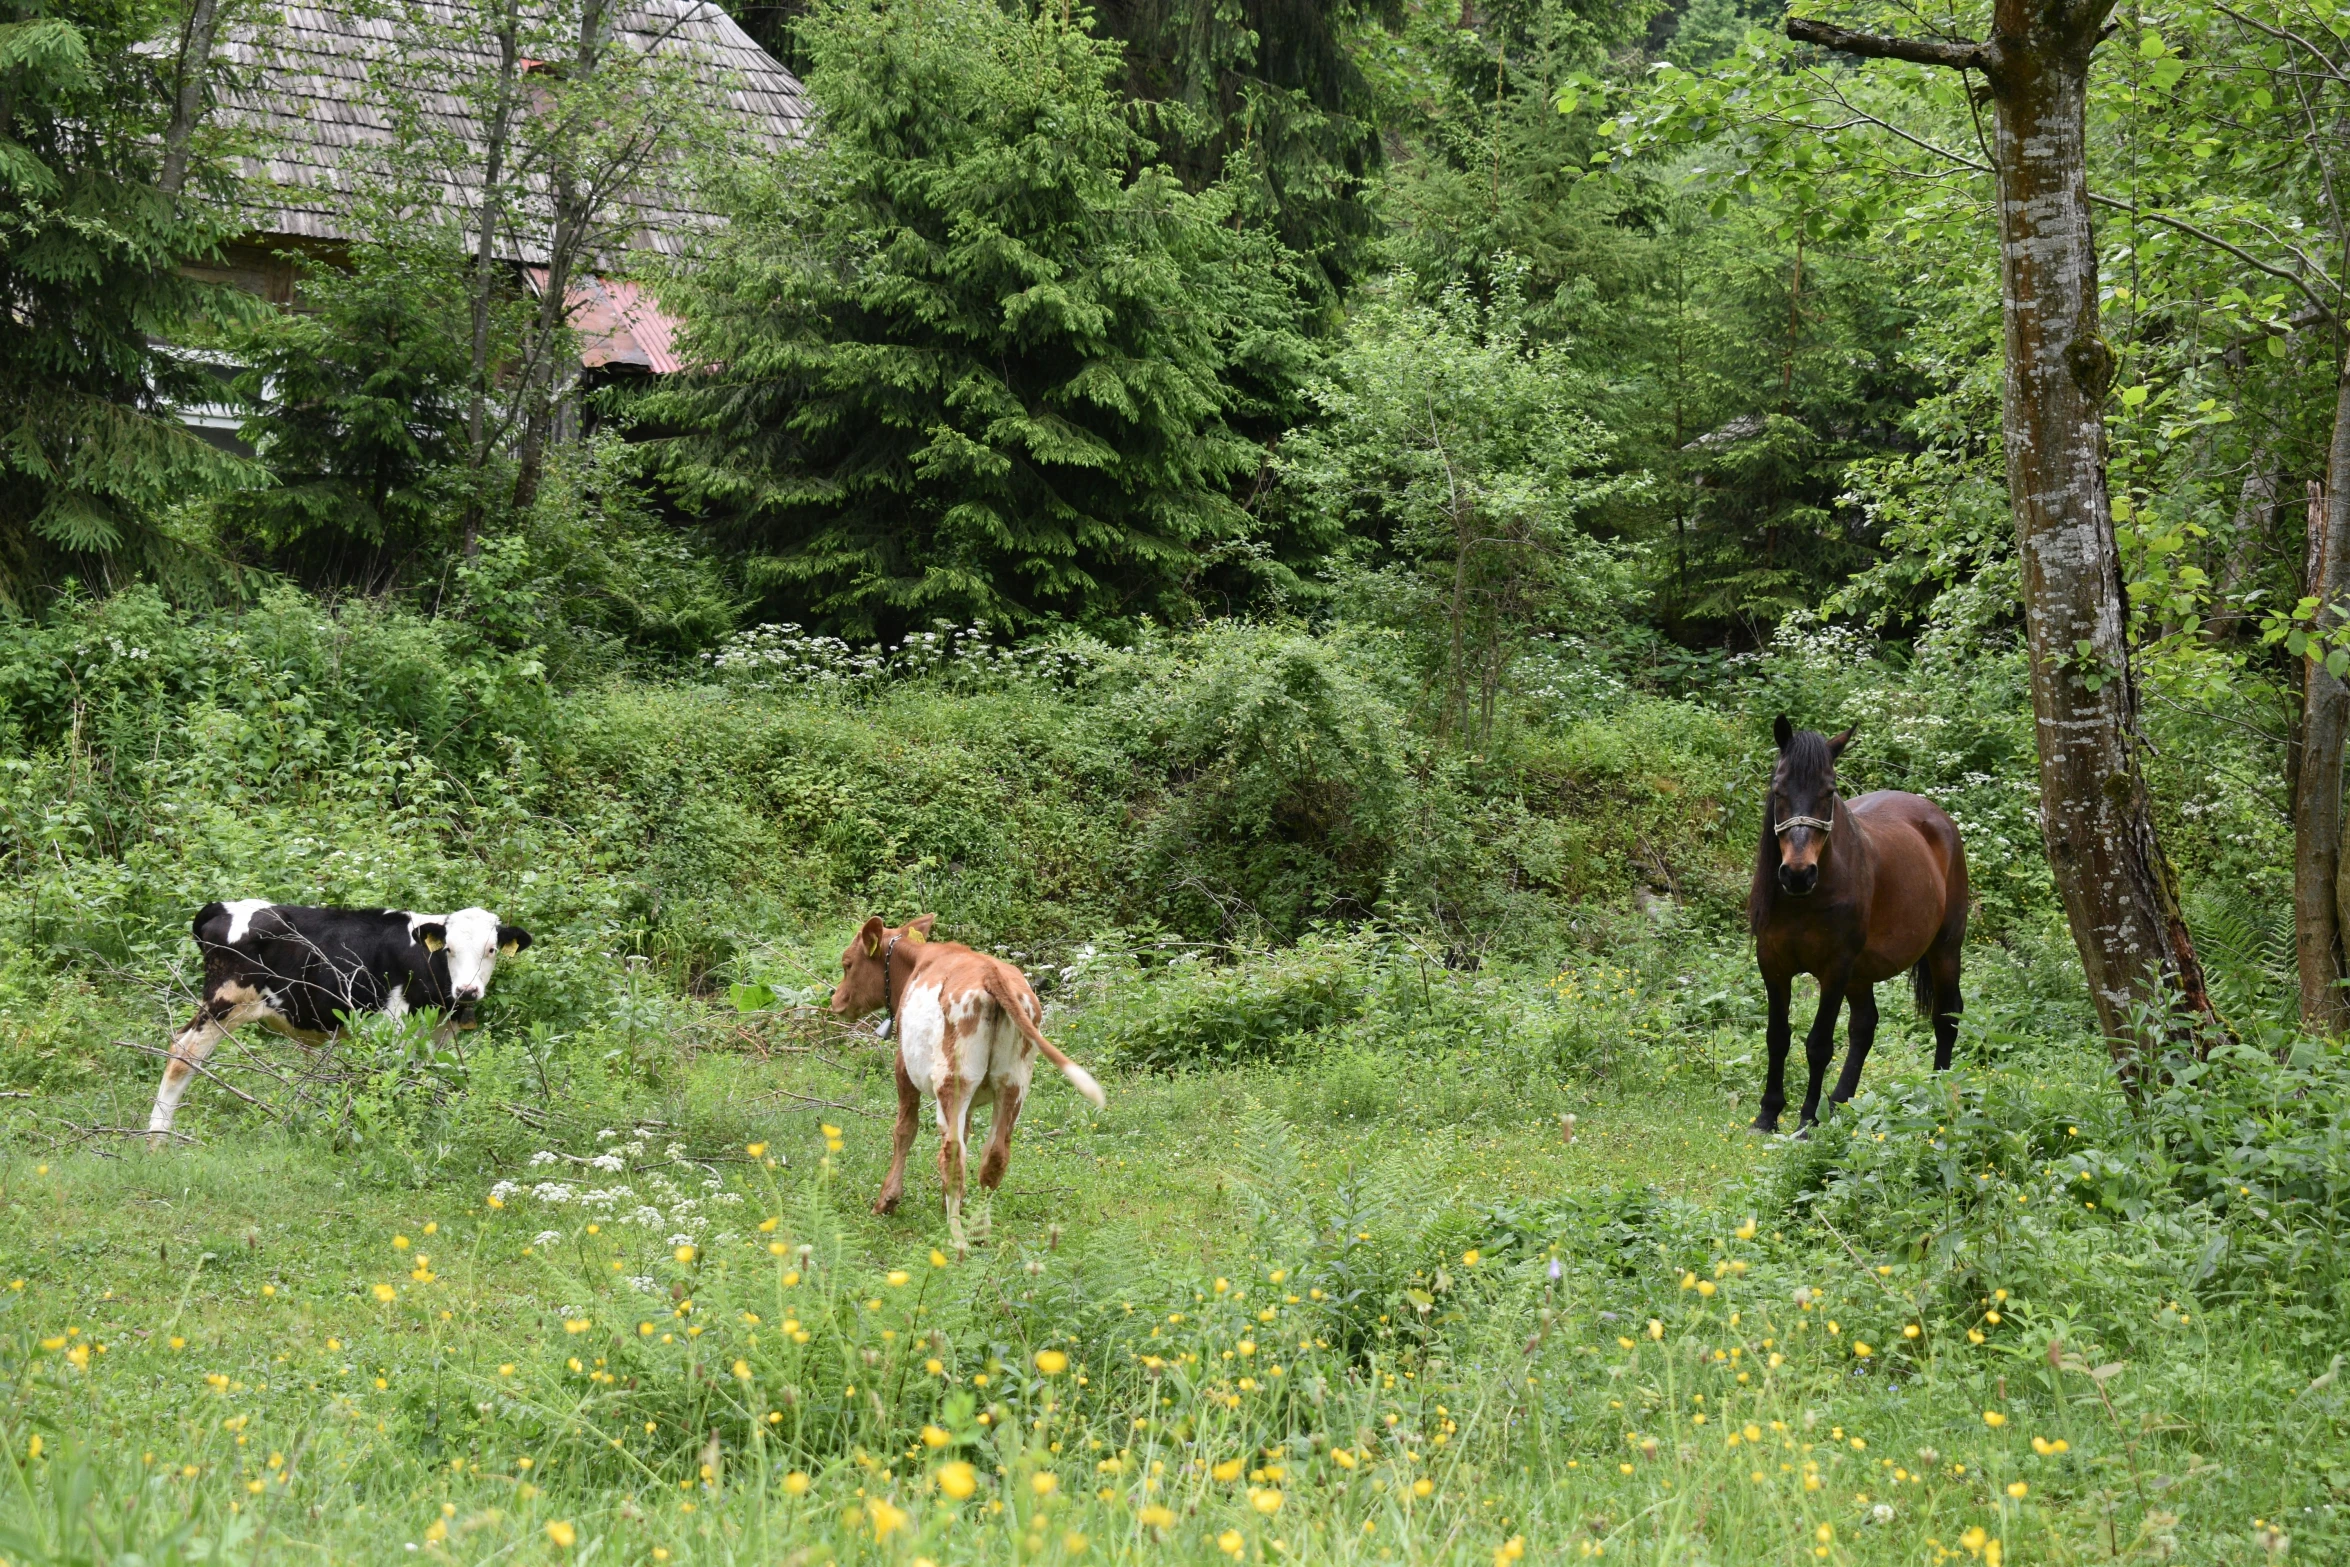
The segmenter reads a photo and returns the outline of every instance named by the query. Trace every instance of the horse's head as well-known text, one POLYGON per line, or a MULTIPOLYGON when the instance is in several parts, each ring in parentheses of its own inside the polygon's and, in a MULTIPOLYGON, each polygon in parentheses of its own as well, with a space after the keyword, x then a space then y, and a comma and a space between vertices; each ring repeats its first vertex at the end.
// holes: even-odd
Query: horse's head
POLYGON ((1824 857, 1829 853, 1837 803, 1835 764, 1855 733, 1851 728, 1830 738, 1812 730, 1796 730, 1784 715, 1777 717, 1773 733, 1779 751, 1771 786, 1768 829, 1778 839, 1777 876, 1780 889, 1791 896, 1807 896, 1818 887, 1824 857))

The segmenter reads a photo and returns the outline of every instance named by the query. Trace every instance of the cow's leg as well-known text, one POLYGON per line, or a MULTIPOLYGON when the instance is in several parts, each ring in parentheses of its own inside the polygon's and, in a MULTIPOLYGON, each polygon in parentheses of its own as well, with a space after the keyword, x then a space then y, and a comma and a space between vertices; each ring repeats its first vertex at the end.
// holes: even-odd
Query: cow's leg
POLYGON ((1765 973, 1768 1012, 1766 1082, 1758 1116, 1752 1124, 1755 1131, 1775 1133, 1785 1104, 1785 1070, 1791 1042, 1790 1006, 1791 1002, 1791 976, 1775 976, 1765 973))
POLYGON ((961 1080, 951 1076, 941 1085, 938 1104, 942 1141, 938 1161, 950 1242, 958 1255, 968 1254, 969 1246, 962 1219, 965 1166, 964 1138, 967 1120, 969 1091, 961 1080))
POLYGON ((886 1216, 894 1213, 902 1198, 907 1157, 917 1134, 921 1092, 909 1075, 901 1052, 894 1060, 898 1107, 893 1133, 892 1160, 880 1194, 873 1205, 874 1213, 886 1216))
POLYGON ((1023 1084, 1009 1080, 998 1080, 993 1086, 993 1109, 989 1140, 983 1152, 978 1178, 982 1193, 974 1199, 971 1232, 974 1245, 985 1245, 992 1237, 992 1214, 994 1194, 1001 1182, 1008 1166, 1010 1140, 1023 1100, 1023 1084))
POLYGON ((992 1192, 999 1187, 1008 1167, 1011 1138, 1023 1103, 1023 1091, 1020 1085, 1007 1082, 998 1084, 989 1142, 985 1149, 978 1178, 982 1187, 992 1192))
POLYGON ((1849 964, 1830 974, 1820 977, 1820 1003, 1806 1041, 1808 1081, 1798 1127, 1807 1128, 1816 1123, 1825 1074, 1833 1058, 1835 1026, 1848 982, 1849 964))
POLYGON ((1847 990, 1846 999, 1849 1004, 1848 1045, 1844 1066, 1829 1101, 1832 1105, 1848 1103, 1856 1093, 1865 1060, 1872 1046, 1879 1015, 1873 985, 1855 982, 1847 990))
POLYGON ((189 1023, 172 1038, 168 1061, 150 1114, 149 1145, 155 1149, 166 1145, 188 1082, 228 1034, 261 1014, 264 1006, 256 991, 233 981, 223 981, 206 997, 189 1023))

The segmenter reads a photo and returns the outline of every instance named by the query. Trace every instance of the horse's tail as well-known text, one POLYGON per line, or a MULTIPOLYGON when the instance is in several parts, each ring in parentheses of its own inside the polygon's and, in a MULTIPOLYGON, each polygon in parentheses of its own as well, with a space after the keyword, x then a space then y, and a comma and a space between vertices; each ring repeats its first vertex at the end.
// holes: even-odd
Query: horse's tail
POLYGON ((1921 957, 1911 972, 1913 998, 1919 1015, 1931 1022, 1934 1016, 1935 994, 1933 981, 1929 972, 1928 957, 1921 957))

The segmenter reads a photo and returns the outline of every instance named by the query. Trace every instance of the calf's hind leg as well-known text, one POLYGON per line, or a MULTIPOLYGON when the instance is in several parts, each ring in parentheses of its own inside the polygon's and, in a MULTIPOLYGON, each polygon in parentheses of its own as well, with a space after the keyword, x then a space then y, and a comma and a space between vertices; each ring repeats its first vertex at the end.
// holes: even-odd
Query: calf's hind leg
POLYGON ((993 1196, 1007 1171, 1011 1138, 1023 1101, 1022 1089, 1009 1081, 997 1084, 989 1140, 983 1153, 978 1179, 984 1194, 975 1206, 972 1236, 975 1244, 984 1244, 991 1238, 993 1196))
POLYGON ((968 1252, 969 1242, 963 1221, 966 1155, 965 1142, 971 1091, 958 1079, 951 1077, 939 1088, 938 1109, 942 1139, 938 1162, 950 1243, 959 1256, 968 1252))
POLYGON ((160 1082, 150 1116, 149 1147, 160 1149, 167 1144, 180 1102, 192 1077, 229 1033, 260 1015, 264 1007, 258 994, 249 987, 224 981, 201 1003, 194 1017, 172 1038, 168 1062, 160 1082))

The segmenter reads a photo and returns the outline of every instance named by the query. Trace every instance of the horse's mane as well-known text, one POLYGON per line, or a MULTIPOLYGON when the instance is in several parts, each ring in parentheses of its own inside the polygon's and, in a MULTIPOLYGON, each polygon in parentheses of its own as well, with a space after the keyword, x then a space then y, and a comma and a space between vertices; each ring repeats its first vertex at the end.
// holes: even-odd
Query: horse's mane
MULTIPOLYGON (((1780 856, 1775 809, 1776 768, 1766 783, 1756 864, 1750 887, 1748 910, 1751 934, 1760 935, 1768 921, 1773 902, 1772 890, 1780 856)), ((1835 760, 1825 736, 1816 731, 1796 729, 1780 754, 1790 789, 1800 791, 1833 786, 1835 760)))

